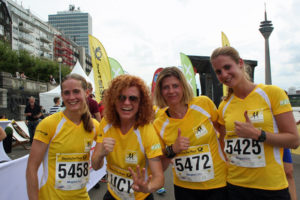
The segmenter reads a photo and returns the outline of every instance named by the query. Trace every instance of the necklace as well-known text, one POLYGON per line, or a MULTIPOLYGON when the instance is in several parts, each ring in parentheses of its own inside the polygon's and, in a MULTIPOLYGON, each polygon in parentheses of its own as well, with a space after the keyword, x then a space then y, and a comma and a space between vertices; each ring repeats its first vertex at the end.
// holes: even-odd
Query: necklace
POLYGON ((168 110, 167 110, 170 116, 170 117, 178 119, 182 119, 185 115, 188 109, 188 107, 186 104, 183 109, 179 109, 175 110, 169 108, 168 110))

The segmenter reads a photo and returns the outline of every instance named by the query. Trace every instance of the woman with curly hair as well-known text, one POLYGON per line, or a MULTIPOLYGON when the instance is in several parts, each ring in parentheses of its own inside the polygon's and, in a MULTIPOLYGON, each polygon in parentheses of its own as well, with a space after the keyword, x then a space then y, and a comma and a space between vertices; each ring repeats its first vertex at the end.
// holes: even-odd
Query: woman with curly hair
POLYGON ((149 91, 143 80, 135 76, 129 75, 121 75, 112 80, 111 84, 106 91, 104 98, 104 117, 100 124, 100 133, 97 137, 97 143, 92 158, 92 167, 97 170, 103 166, 105 156, 107 161, 108 185, 108 190, 103 198, 104 200, 117 199, 154 199, 151 193, 162 187, 164 183, 164 177, 161 162, 159 158, 162 154, 159 139, 151 123, 153 116, 153 112, 151 99, 149 91))

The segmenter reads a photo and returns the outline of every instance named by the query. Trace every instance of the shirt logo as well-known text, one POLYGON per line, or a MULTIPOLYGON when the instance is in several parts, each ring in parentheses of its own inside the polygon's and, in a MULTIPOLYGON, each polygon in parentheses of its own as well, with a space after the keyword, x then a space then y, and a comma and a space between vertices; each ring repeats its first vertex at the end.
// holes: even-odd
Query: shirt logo
POLYGON ((86 138, 84 140, 84 144, 85 148, 84 152, 89 152, 92 146, 92 139, 86 138))
POLYGON ((127 151, 125 155, 125 162, 128 163, 132 164, 136 164, 138 163, 137 152, 135 151, 127 151))
POLYGON ((201 125, 197 127, 193 128, 193 131, 197 139, 198 139, 204 135, 207 134, 208 131, 207 130, 205 126, 206 125, 201 124, 203 125, 201 125))
POLYGON ((264 120, 263 109, 260 109, 256 110, 249 110, 248 112, 248 116, 249 118, 252 123, 260 123, 264 122, 264 120))
POLYGON ((162 148, 161 147, 161 145, 160 144, 156 144, 151 146, 151 150, 154 150, 162 148))
POLYGON ((287 99, 285 99, 281 101, 280 102, 281 107, 283 105, 290 104, 289 100, 287 99))

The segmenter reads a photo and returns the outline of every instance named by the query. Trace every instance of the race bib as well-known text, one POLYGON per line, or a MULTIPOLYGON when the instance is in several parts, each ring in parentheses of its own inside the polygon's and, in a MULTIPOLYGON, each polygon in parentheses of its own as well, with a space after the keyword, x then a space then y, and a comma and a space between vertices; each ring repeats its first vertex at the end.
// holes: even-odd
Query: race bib
POLYGON ((193 146, 188 148, 190 149, 183 151, 174 158, 174 166, 176 174, 176 175, 181 181, 194 182, 202 182, 207 181, 214 178, 214 170, 212 158, 209 147, 209 145, 201 145, 197 146, 193 146))
POLYGON ((81 189, 86 186, 87 183, 89 179, 89 158, 87 153, 72 153, 70 154, 57 154, 56 157, 56 162, 55 183, 55 187, 56 189, 65 190, 76 190, 81 189))
POLYGON ((119 198, 129 200, 135 200, 134 191, 131 187, 133 183, 130 172, 122 169, 117 169, 112 170, 111 168, 107 170, 109 187, 119 198))
POLYGON ((231 164, 238 166, 251 168, 264 167, 266 166, 264 150, 264 146, 262 142, 258 142, 258 141, 247 138, 232 138, 230 139, 226 139, 225 142, 225 152, 231 164))

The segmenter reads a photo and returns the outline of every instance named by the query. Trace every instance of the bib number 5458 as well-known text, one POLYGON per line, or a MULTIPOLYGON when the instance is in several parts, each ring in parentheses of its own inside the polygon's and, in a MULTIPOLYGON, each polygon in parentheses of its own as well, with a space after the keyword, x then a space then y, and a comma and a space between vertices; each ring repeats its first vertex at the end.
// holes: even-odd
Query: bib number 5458
POLYGON ((87 176, 88 174, 88 167, 89 167, 87 162, 83 162, 85 163, 76 163, 68 164, 68 165, 65 163, 59 163, 58 166, 58 177, 62 179, 67 177, 75 178, 73 177, 79 178, 83 176, 87 176))

